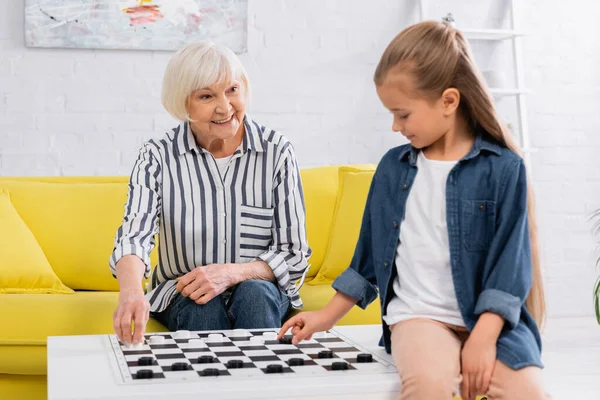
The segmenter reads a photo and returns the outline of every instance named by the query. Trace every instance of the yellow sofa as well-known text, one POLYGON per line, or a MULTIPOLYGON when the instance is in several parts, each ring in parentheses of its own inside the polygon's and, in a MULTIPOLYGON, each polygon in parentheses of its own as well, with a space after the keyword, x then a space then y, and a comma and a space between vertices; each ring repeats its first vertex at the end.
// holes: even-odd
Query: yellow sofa
MULTIPOLYGON (((108 261, 116 231, 121 222, 127 194, 127 177, 1 177, 0 182, 0 218, 4 217, 13 224, 11 229, 0 222, 0 243, 11 256, 0 255, 0 312, 2 324, 0 331, 0 399, 46 399, 46 341, 48 336, 98 334, 112 333, 112 315, 118 301, 118 283, 109 272, 108 261), (29 266, 34 264, 38 269, 31 270, 29 266)), ((346 165, 305 169, 301 171, 306 201, 308 239, 313 251, 307 280, 301 291, 306 310, 315 310, 324 306, 334 293, 330 283, 348 265, 355 246, 367 193, 375 165, 346 165)), ((364 311, 356 307, 340 321, 339 325, 377 323, 382 320, 377 300, 364 311)), ((165 331, 165 327, 151 319, 147 331, 165 331)), ((156 261, 156 249, 151 256, 154 265, 156 261)))

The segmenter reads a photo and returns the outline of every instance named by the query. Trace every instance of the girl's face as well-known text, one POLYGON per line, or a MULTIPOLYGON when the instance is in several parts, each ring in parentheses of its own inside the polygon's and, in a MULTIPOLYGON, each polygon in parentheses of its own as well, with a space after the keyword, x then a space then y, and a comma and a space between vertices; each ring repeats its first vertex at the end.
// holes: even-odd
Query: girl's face
POLYGON ((417 92, 412 77, 405 73, 391 70, 381 85, 377 86, 377 93, 384 106, 392 112, 393 116, 392 130, 400 133, 408 139, 413 147, 420 149, 427 147, 441 139, 453 126, 456 107, 448 107, 448 100, 444 93, 438 98, 432 99, 424 97, 417 92))

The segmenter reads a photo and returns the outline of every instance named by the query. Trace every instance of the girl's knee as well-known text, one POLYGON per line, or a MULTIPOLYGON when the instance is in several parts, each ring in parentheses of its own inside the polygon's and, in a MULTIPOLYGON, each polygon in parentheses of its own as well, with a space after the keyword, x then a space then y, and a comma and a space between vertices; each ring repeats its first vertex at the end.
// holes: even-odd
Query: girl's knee
POLYGON ((495 367, 494 374, 491 380, 488 395, 489 400, 511 399, 518 400, 549 400, 551 399, 544 390, 542 379, 541 369, 537 367, 526 367, 518 370, 514 370, 502 363, 498 361, 495 367))
POLYGON ((401 376, 402 394, 402 400, 432 398, 439 399, 449 399, 456 395, 460 381, 460 377, 455 376, 449 371, 442 372, 426 371, 420 371, 401 376))

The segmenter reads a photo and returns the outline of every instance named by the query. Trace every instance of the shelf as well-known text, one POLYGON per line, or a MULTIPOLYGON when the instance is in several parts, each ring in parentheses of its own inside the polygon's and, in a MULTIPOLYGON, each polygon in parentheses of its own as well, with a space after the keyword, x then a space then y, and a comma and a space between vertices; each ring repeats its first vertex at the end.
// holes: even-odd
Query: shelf
POLYGON ((492 29, 465 29, 463 30, 459 28, 466 38, 470 40, 491 40, 489 41, 499 40, 497 41, 511 39, 523 35, 523 33, 512 30, 492 29))
POLYGON ((529 92, 529 91, 524 89, 512 88, 490 88, 491 93, 495 96, 497 97, 506 96, 513 96, 530 93, 529 92))

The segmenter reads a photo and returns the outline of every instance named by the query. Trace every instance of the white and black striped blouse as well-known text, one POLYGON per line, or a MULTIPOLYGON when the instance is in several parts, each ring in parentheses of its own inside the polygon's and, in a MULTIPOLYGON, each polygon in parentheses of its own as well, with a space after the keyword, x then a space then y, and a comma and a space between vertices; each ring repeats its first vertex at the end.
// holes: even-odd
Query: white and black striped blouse
POLYGON ((186 122, 159 138, 147 141, 141 149, 130 178, 128 197, 122 223, 117 232, 114 249, 109 263, 114 277, 116 262, 125 255, 137 255, 146 263, 145 278, 150 277, 150 253, 154 246, 154 235, 159 232, 159 261, 152 273, 146 293, 152 312, 164 311, 174 295, 177 278, 197 267, 210 264, 243 263, 261 259, 271 267, 282 292, 287 294, 294 308, 302 308, 302 302, 298 293, 308 269, 307 262, 311 254, 306 238, 304 196, 299 172, 292 144, 280 133, 257 124, 246 115, 243 141, 231 158, 222 176, 213 154, 198 146, 186 122))

